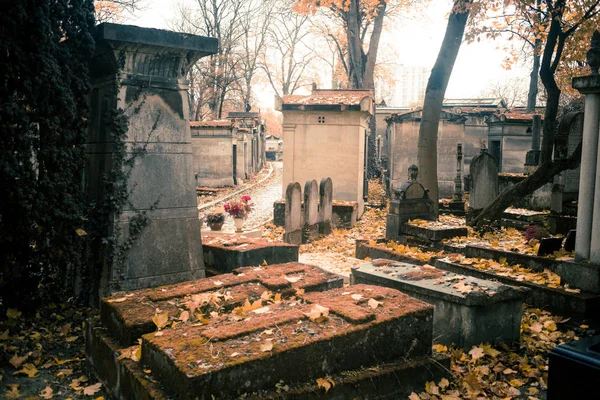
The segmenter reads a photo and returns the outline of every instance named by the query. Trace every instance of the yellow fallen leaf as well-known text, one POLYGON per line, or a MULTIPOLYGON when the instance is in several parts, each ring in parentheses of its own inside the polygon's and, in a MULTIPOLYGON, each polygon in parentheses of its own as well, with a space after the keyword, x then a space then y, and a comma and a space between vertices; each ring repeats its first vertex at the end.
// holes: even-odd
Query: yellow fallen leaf
POLYGON ((485 353, 484 354, 484 350, 480 347, 475 347, 475 346, 469 351, 469 355, 471 355, 473 361, 475 361, 478 359, 483 357, 485 353))
POLYGON ((519 387, 524 385, 524 382, 520 380, 516 379, 513 379, 508 382, 511 386, 515 387, 519 387))
POLYGON ((447 346, 437 343, 432 346, 433 350, 437 352, 447 352, 448 350, 447 346))
POLYGON ((24 374, 31 378, 35 377, 38 373, 38 371, 36 367, 32 364, 29 363, 24 365, 22 369, 14 373, 14 375, 20 374, 24 374))
POLYGON ((20 389, 20 385, 18 384, 7 384, 6 387, 7 387, 7 391, 5 394, 7 399, 17 399, 21 397, 20 389))
POLYGON ((410 392, 412 393, 409 396, 409 400, 420 400, 420 399, 419 395, 414 392, 410 392))
POLYGON ((581 327, 579 328, 584 329, 589 329, 589 326, 585 324, 583 324, 579 326, 581 327))
POLYGON ((448 379, 444 378, 442 378, 438 385, 442 390, 444 390, 449 386, 449 382, 448 379))
POLYGON ((165 327, 168 323, 168 312, 165 312, 161 313, 157 313, 153 316, 152 320, 159 330, 165 327))
POLYGON ((87 232, 84 230, 80 228, 79 228, 75 230, 76 234, 81 237, 87 235, 87 232))
POLYGON ((318 304, 313 304, 308 314, 306 314, 309 318, 310 319, 317 322, 321 322, 326 321, 329 313, 329 309, 318 304))
POLYGON ((9 336, 9 329, 6 329, 0 336, 0 340, 8 340, 9 336))
POLYGON ((426 381, 425 389, 427 393, 434 395, 439 395, 439 389, 437 385, 432 381, 428 381, 427 383, 426 381))
POLYGON ((492 348, 490 345, 481 345, 481 347, 486 355, 488 355, 494 358, 498 356, 500 353, 501 352, 497 350, 492 348))
POLYGON ((9 361, 10 364, 16 369, 18 369, 21 365, 28 357, 28 355, 27 355, 20 357, 19 357, 15 354, 9 361))

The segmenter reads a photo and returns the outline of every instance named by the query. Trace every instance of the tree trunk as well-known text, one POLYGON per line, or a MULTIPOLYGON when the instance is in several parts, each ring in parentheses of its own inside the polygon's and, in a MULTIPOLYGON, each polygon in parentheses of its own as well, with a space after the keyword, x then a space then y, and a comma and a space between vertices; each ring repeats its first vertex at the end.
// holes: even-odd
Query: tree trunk
POLYGON ((580 143, 573 154, 569 158, 547 162, 543 164, 530 176, 508 190, 503 192, 491 203, 475 218, 471 221, 471 225, 478 227, 488 221, 498 220, 505 209, 519 200, 527 196, 547 183, 551 181, 554 176, 568 169, 574 169, 579 166, 581 159, 581 154, 582 144, 580 143))
POLYGON ((449 19, 445 35, 436 61, 427 84, 419 132, 417 161, 419 168, 419 180, 429 191, 437 215, 439 206, 438 201, 437 151, 438 130, 444 96, 460 47, 470 10, 470 0, 455 0, 449 19))
POLYGON ((533 65, 532 70, 530 76, 530 80, 528 93, 527 106, 526 113, 535 113, 535 109, 537 100, 538 90, 538 83, 540 64, 541 57, 539 53, 537 53, 538 46, 540 46, 541 42, 538 38, 535 42, 536 47, 533 59, 533 65))

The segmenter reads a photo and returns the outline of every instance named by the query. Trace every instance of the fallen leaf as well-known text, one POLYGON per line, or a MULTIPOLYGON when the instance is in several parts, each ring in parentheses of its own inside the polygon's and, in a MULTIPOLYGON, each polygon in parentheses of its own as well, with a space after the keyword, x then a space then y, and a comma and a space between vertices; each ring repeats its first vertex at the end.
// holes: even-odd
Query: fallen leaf
POLYGON ((412 392, 409 396, 409 400, 420 400, 420 399, 419 395, 414 392, 412 392))
POLYGON ((8 340, 9 336, 9 329, 6 329, 0 336, 0 340, 8 340))
POLYGON ((331 378, 319 378, 316 380, 318 387, 323 388, 324 388, 327 393, 331 388, 331 387, 335 387, 335 381, 331 378))
POLYGON ((186 322, 189 320, 190 316, 190 315, 189 311, 185 310, 187 311, 182 311, 182 312, 179 317, 179 320, 185 323, 186 322))
POLYGON ((363 294, 353 294, 352 293, 351 298, 357 301, 361 300, 363 296, 361 295, 363 294))
POLYGON ((27 355, 20 357, 19 357, 15 354, 9 361, 10 364, 16 369, 18 369, 21 365, 28 357, 28 355, 27 355))
POLYGON ((484 350, 480 347, 475 347, 475 346, 469 351, 469 355, 471 355, 473 361, 475 361, 480 358, 484 356, 484 350))
POLYGON ((8 389, 6 393, 6 398, 11 399, 16 399, 21 397, 20 389, 20 385, 18 384, 10 384, 6 385, 7 388, 8 389))
POLYGON ((128 299, 126 298, 128 297, 119 297, 121 298, 111 299, 105 300, 109 303, 117 303, 122 302, 128 299))
POLYGON ((51 399, 53 396, 53 389, 49 386, 47 386, 41 393, 40 391, 40 396, 44 399, 51 399))
POLYGON ((84 230, 80 228, 79 228, 75 230, 76 234, 81 237, 87 235, 87 232, 84 230))
POLYGON ((437 352, 447 352, 448 350, 447 346, 443 345, 438 343, 439 344, 435 344, 431 347, 437 352))
POLYGON ((314 304, 311 306, 310 313, 306 314, 309 318, 310 319, 317 322, 321 322, 326 321, 329 313, 329 309, 318 304, 314 304))
POLYGON ((31 378, 35 377, 38 373, 37 369, 33 364, 29 363, 24 365, 23 364, 23 368, 12 375, 23 374, 24 374, 31 378))
POLYGON ((269 306, 265 306, 260 308, 252 310, 252 312, 256 313, 257 314, 261 314, 269 312, 270 307, 269 306))
POLYGON ((223 282, 219 281, 213 281, 213 284, 216 286, 222 286, 223 284, 223 282))
POLYGON ((375 309, 380 305, 382 304, 382 303, 376 300, 371 298, 371 300, 370 298, 367 304, 372 308, 375 309))
POLYGON ((96 383, 96 384, 88 386, 83 389, 83 394, 86 395, 93 395, 99 391, 102 386, 102 383, 100 382, 96 383))
POLYGON ((152 320, 159 330, 165 327, 168 323, 168 312, 163 312, 165 313, 157 313, 153 316, 152 320))
POLYGON ((266 341, 261 344, 260 349, 261 352, 270 352, 273 348, 273 343, 270 339, 269 341, 266 341))
POLYGON ((442 378, 438 385, 442 390, 444 390, 449 386, 449 382, 448 379, 444 378, 442 378))
POLYGON ((303 278, 299 276, 293 277, 284 276, 284 279, 291 283, 295 283, 302 279, 303 278))

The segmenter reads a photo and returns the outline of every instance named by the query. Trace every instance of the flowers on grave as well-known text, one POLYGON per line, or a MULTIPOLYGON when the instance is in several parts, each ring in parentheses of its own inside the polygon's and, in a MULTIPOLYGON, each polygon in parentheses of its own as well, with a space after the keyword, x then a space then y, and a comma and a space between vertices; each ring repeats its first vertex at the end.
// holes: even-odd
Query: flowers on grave
POLYGON ((205 220, 207 224, 208 225, 219 224, 224 223, 225 217, 225 215, 221 212, 216 213, 215 211, 215 213, 211 213, 207 215, 206 214, 205 220))
POLYGON ((249 214, 252 210, 254 205, 251 201, 251 197, 246 195, 237 200, 234 200, 223 205, 225 212, 229 213, 233 218, 238 218, 247 219, 249 214))

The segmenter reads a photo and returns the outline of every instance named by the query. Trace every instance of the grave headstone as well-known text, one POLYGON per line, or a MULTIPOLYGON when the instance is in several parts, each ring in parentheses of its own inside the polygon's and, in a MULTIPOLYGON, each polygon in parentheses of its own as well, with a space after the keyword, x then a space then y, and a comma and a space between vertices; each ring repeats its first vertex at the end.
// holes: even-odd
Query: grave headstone
POLYGON ((302 196, 300 184, 297 182, 288 184, 286 191, 285 216, 285 231, 282 239, 287 243, 294 244, 301 244, 302 242, 302 196))
POLYGON ((457 146, 457 165, 456 169, 457 173, 455 180, 455 187, 452 201, 449 207, 453 212, 464 215, 464 211, 465 205, 463 198, 463 186, 462 182, 463 172, 463 166, 462 162, 463 158, 462 144, 460 142, 457 146))
POLYGON ((401 186, 398 190, 394 191, 394 197, 391 201, 386 221, 386 239, 397 239, 402 233, 402 227, 408 220, 417 218, 421 219, 432 220, 436 219, 433 202, 429 197, 428 190, 423 187, 417 180, 418 176, 418 167, 413 164, 408 168, 408 176, 409 180, 401 186))
POLYGON ((472 184, 469 200, 469 217, 474 218, 488 205, 498 196, 498 165, 495 157, 484 148, 478 155, 473 158, 470 167, 471 180, 472 184))
POLYGON ((304 189, 304 228, 303 243, 317 238, 319 234, 319 224, 318 226, 319 218, 319 187, 315 179, 308 181, 306 181, 304 189))
POLYGON ((119 184, 115 181, 107 182, 105 177, 126 177, 125 188, 128 198, 121 211, 109 217, 111 221, 108 235, 117 232, 121 233, 116 244, 119 257, 106 257, 102 254, 96 254, 103 271, 100 294, 107 294, 116 290, 131 290, 204 277, 204 267, 193 170, 193 160, 189 119, 187 72, 199 58, 218 52, 218 43, 216 39, 162 30, 107 23, 95 27, 96 50, 89 66, 92 80, 86 174, 88 201, 102 201, 110 187, 119 184), (122 155, 107 127, 114 123, 110 119, 118 109, 123 109, 128 121, 122 155), (120 156, 134 160, 125 164, 122 171, 114 171, 115 159, 120 156), (140 219, 148 221, 134 237, 129 235, 137 230, 140 219))
POLYGON ((333 186, 331 178, 327 177, 322 179, 319 186, 319 195, 320 199, 319 212, 319 233, 323 235, 328 235, 331 231, 332 209, 332 202, 333 186))

